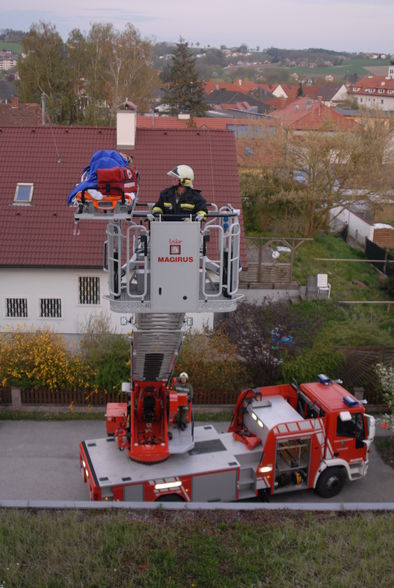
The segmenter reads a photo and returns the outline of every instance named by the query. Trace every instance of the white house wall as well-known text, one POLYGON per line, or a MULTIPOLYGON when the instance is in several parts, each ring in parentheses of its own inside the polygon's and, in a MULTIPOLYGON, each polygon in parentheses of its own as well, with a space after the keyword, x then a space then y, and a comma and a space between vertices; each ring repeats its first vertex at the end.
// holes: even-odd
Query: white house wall
POLYGON ((330 103, 342 101, 347 99, 348 97, 348 93, 345 84, 343 84, 338 90, 335 94, 331 99, 330 103))
POLYGON ((352 239, 363 247, 365 246, 365 239, 373 240, 373 236, 374 230, 373 226, 346 208, 341 210, 342 207, 334 207, 330 212, 330 224, 334 229, 338 228, 342 225, 347 225, 348 229, 348 238, 352 239))
POLYGON ((394 97, 385 97, 362 95, 356 95, 355 96, 353 92, 350 96, 352 98, 356 98, 357 104, 364 107, 369 108, 379 109, 385 111, 394 111, 394 97))
MULTIPOLYGON (((24 330, 31 331, 40 328, 49 328, 53 331, 65 334, 81 334, 90 316, 97 315, 104 312, 110 316, 111 325, 116 332, 125 334, 130 332, 130 325, 121 326, 120 321, 121 314, 110 312, 109 303, 104 297, 108 293, 107 282, 107 274, 102 271, 63 269, 10 269, 0 268, 0 331, 7 332, 18 326, 24 330), (98 277, 100 281, 100 297, 99 304, 80 304, 79 297, 79 277, 98 277), (40 299, 61 299, 61 318, 40 318, 40 299), (28 316, 24 318, 13 318, 7 317, 7 298, 23 298, 27 300, 27 308, 28 316)), ((213 327, 213 313, 189 314, 193 319, 193 330, 202 330, 204 326, 213 327)))

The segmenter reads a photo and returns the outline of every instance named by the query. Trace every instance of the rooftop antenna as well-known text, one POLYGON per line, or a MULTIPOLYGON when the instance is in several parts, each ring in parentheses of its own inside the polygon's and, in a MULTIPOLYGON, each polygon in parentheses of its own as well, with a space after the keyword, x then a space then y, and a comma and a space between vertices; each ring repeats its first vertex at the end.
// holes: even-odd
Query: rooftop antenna
POLYGON ((46 115, 46 95, 43 91, 41 94, 41 98, 42 116, 42 126, 45 126, 46 122, 45 123, 46 115))
POLYGON ((43 90, 41 94, 42 112, 42 125, 45 126, 46 122, 46 117, 48 117, 49 122, 49 126, 51 133, 52 139, 55 147, 57 159, 57 163, 60 164, 62 161, 61 156, 59 152, 55 137, 53 130, 53 127, 52 122, 50 118, 49 113, 47 115, 46 108, 46 100, 47 96, 45 92, 43 90))

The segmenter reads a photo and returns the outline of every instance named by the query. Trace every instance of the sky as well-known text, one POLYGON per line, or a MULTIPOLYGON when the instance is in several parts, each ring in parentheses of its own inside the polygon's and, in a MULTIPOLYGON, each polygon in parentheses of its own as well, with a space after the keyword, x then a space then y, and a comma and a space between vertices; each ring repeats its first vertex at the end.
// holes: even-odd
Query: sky
POLYGON ((243 0, 239 1, 209 0, 129 0, 67 0, 63 2, 52 0, 0 0, 0 29, 9 28, 27 31, 32 23, 37 23, 41 20, 54 24, 65 41, 72 28, 78 28, 87 34, 92 23, 111 23, 120 31, 128 21, 135 26, 143 37, 156 42, 160 41, 177 42, 180 37, 192 44, 199 42, 201 46, 236 46, 244 43, 253 48, 276 47, 294 49, 316 47, 354 52, 369 51, 394 53, 394 0, 243 0))

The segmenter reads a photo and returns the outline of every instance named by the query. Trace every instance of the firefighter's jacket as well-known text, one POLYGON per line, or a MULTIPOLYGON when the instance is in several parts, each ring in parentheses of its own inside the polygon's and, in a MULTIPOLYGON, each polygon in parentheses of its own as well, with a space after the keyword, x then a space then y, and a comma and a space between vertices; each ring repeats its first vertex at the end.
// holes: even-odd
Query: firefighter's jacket
POLYGON ((192 385, 188 382, 184 384, 180 383, 182 382, 177 382, 174 387, 174 391, 181 393, 187 393, 188 395, 188 399, 190 402, 193 398, 193 389, 192 385))
POLYGON ((176 215, 195 214, 202 211, 206 217, 207 211, 207 204, 199 190, 193 189, 188 186, 182 195, 177 195, 177 186, 175 185, 162 191, 158 200, 152 209, 152 213, 157 213, 165 215, 176 215))

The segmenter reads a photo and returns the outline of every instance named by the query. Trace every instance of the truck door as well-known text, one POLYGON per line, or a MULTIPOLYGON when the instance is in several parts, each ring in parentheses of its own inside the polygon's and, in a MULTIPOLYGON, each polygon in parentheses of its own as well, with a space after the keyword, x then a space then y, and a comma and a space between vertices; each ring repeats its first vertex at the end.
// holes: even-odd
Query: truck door
POLYGON ((365 430, 363 414, 361 413, 346 414, 351 417, 346 420, 343 420, 343 413, 340 413, 337 418, 337 426, 336 437, 333 443, 333 457, 343 459, 349 462, 353 460, 362 459, 366 459, 365 430))

